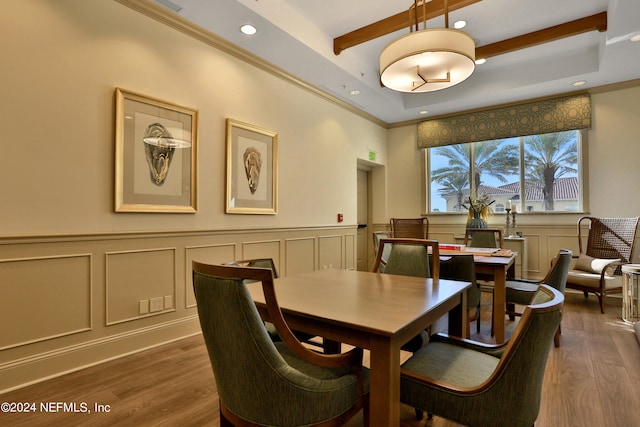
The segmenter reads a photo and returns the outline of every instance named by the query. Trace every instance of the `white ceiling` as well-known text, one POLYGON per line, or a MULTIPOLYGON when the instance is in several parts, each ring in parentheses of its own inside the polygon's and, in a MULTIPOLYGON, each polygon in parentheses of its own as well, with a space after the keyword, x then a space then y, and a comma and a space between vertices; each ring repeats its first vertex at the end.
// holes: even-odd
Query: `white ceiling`
MULTIPOLYGON (((179 15, 281 68, 302 80, 347 102, 388 124, 431 116, 579 90, 570 84, 581 79, 587 81, 583 89, 640 78, 640 42, 630 43, 629 37, 640 33, 640 0, 485 0, 449 13, 450 24, 462 18, 469 23, 464 30, 474 38, 478 47, 606 11, 608 15, 608 30, 602 33, 594 31, 490 58, 486 64, 480 65, 469 79, 454 87, 435 92, 419 94, 401 94, 379 86, 379 55, 384 47, 399 36, 408 33, 408 28, 345 50, 339 55, 333 54, 333 39, 356 29, 407 10, 413 1, 404 0, 155 0, 160 3, 171 3, 180 7, 179 15), (240 34, 239 27, 246 23, 252 23, 259 31, 254 37, 240 34), (360 90, 359 96, 350 95, 351 90, 360 90), (420 115, 421 110, 429 110, 428 116, 420 115)), ((427 21, 427 28, 444 27, 444 18, 427 21)))

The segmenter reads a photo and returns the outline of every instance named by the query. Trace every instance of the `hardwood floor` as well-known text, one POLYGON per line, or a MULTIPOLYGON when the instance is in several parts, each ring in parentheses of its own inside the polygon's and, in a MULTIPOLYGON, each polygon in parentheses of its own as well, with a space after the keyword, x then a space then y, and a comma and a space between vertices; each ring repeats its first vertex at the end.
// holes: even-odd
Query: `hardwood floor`
MULTIPOLYGON (((198 335, 11 392, 0 396, 0 402, 36 402, 38 411, 34 413, 0 413, 0 425, 23 426, 143 426, 219 426, 217 394, 213 376, 202 338, 198 335), (56 408, 56 402, 76 404, 77 411, 83 411, 82 402, 91 413, 69 412, 46 413, 40 410, 40 402, 50 402, 51 407, 56 408), (108 405, 108 412, 96 413, 94 404, 108 405)), ((536 426, 583 426, 627 427, 638 424, 640 413, 640 347, 630 326, 620 320, 621 302, 618 298, 607 298, 607 314, 601 315, 596 297, 585 298, 580 294, 567 292, 560 348, 551 348, 543 387, 541 408, 536 426)), ((401 426, 449 427, 458 425, 437 417, 430 421, 415 421, 413 408, 403 406, 401 426)), ((483 294, 483 318, 481 335, 476 335, 474 324, 472 338, 490 343, 490 295, 483 294)), ((361 427, 363 418, 359 415, 347 425, 361 427)), ((507 334, 512 333, 515 322, 507 321, 507 334)), ((438 324, 437 330, 445 326, 438 324)))

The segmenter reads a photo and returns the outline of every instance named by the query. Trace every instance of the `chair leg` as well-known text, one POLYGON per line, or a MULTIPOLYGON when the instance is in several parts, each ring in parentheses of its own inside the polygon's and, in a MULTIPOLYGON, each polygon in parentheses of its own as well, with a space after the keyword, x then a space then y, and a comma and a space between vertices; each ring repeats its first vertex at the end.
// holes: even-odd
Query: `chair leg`
POLYGON ((225 417, 222 411, 222 409, 220 409, 220 427, 234 427, 232 423, 225 417))
POLYGON ((555 347, 559 347, 560 345, 561 325, 559 325, 554 337, 554 345, 555 347))
POLYGON ((364 427, 369 427, 370 423, 370 402, 368 396, 364 398, 363 407, 363 423, 364 427))
POLYGON ((481 326, 481 311, 480 306, 478 306, 477 311, 476 330, 477 334, 480 334, 481 326))
POLYGON ((416 407, 415 412, 416 420, 422 420, 424 415, 423 411, 421 409, 417 409, 416 407))
POLYGON ((513 314, 515 311, 515 304, 513 303, 508 303, 510 302, 506 303, 506 310, 508 314, 509 320, 514 321, 515 319, 515 315, 513 314))
POLYGON ((598 296, 600 304, 601 313, 604 314, 605 314, 605 292, 601 292, 598 296))

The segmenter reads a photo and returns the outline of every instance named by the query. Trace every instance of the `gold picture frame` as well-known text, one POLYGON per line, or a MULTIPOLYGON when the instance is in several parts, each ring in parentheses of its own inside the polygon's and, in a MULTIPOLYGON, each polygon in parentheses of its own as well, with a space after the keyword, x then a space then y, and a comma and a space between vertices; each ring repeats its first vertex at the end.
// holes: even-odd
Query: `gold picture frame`
POLYGON ((226 213, 237 214, 277 214, 277 193, 278 187, 277 182, 278 136, 276 132, 231 119, 226 119, 226 213))
POLYGON ((126 212, 196 213, 197 209, 197 181, 198 111, 193 109, 135 93, 116 87, 116 122, 115 131, 116 147, 115 170, 115 212, 126 212))

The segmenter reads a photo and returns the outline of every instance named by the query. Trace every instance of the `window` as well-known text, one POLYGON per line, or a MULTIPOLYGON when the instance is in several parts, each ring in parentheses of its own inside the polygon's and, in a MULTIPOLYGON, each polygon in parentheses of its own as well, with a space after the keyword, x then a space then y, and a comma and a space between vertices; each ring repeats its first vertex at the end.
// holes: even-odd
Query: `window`
POLYGON ((428 148, 427 160, 429 212, 467 212, 469 198, 485 195, 492 201, 491 209, 495 212, 503 212, 510 207, 519 212, 582 212, 581 157, 581 131, 565 131, 551 133, 428 148))

